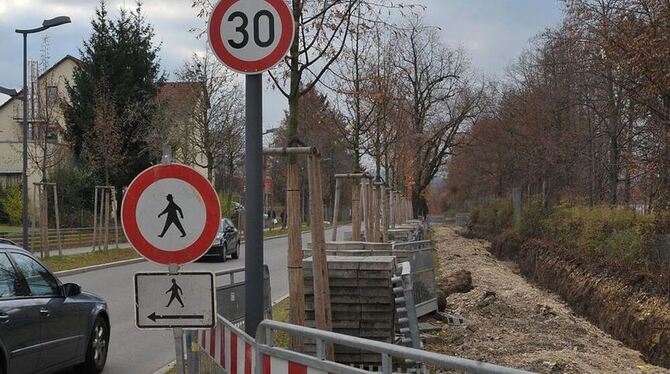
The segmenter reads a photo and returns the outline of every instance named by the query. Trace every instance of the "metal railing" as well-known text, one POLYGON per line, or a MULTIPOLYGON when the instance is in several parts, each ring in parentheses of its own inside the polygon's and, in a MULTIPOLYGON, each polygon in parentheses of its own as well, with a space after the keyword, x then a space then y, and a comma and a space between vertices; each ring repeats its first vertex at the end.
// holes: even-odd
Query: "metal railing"
MULTIPOLYGON (((243 321, 245 314, 245 295, 244 290, 245 283, 244 279, 245 268, 239 268, 214 272, 214 274, 217 278, 216 296, 217 300, 217 313, 233 323, 239 324, 243 321)), ((264 273, 263 292, 264 307, 265 311, 264 314, 265 318, 272 318, 272 310, 271 293, 270 276, 268 266, 264 264, 263 269, 264 273)))
MULTIPOLYGON (((264 320, 259 324, 256 336, 256 363, 262 362, 263 355, 275 357, 326 372, 342 374, 350 374, 369 373, 369 371, 326 360, 325 347, 327 343, 351 347, 375 353, 380 355, 382 364, 380 372, 386 374, 394 373, 395 363, 410 361, 413 365, 420 364, 424 367, 439 369, 461 370, 472 373, 495 374, 520 374, 529 372, 457 357, 450 356, 366 339, 269 320, 264 320), (315 340, 317 348, 316 357, 303 354, 273 346, 273 334, 277 331, 282 331, 291 335, 315 340)), ((263 365, 257 365, 255 374, 263 374, 263 365)))

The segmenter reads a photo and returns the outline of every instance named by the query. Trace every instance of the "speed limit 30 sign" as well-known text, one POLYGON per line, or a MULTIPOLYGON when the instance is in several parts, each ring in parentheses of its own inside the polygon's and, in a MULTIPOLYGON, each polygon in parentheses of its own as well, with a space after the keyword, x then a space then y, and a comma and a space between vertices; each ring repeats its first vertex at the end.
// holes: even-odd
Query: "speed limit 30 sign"
POLYGON ((222 0, 215 7, 210 17, 208 29, 209 39, 212 49, 222 63, 234 71, 245 74, 256 74, 269 70, 282 60, 289 50, 294 36, 294 21, 292 13, 284 0, 222 0))

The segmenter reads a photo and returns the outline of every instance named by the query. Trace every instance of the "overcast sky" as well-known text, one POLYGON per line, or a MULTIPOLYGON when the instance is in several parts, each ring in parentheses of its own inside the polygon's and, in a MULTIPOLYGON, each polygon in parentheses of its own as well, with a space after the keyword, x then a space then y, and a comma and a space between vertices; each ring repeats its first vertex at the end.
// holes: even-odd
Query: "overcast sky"
MULTIPOLYGON (((413 3, 424 3, 427 7, 425 17, 428 24, 440 27, 443 40, 449 46, 463 46, 470 56, 474 68, 486 75, 503 77, 505 66, 512 64, 533 37, 547 28, 559 24, 563 14, 563 6, 559 0, 407 0, 413 3)), ((50 37, 50 62, 54 63, 68 53, 78 58, 83 39, 88 39, 91 31, 90 23, 99 0, 0 0, 0 55, 0 85, 19 89, 22 83, 21 66, 22 53, 21 36, 14 33, 14 28, 30 28, 39 26, 43 19, 61 15, 69 15, 74 23, 49 30, 45 33, 50 37)), ((188 0, 144 0, 145 13, 156 30, 156 41, 162 43, 160 55, 162 69, 171 77, 176 69, 195 51, 202 50, 206 40, 197 40, 188 30, 193 27, 202 27, 202 21, 198 19, 188 0)), ((266 85, 264 120, 266 128, 277 126, 287 105, 285 98, 266 85)), ((29 36, 28 58, 39 59, 42 34, 29 36)), ((108 0, 108 9, 113 17, 121 6, 134 7, 134 0, 108 0)), ((0 104, 8 98, 0 95, 0 104)))

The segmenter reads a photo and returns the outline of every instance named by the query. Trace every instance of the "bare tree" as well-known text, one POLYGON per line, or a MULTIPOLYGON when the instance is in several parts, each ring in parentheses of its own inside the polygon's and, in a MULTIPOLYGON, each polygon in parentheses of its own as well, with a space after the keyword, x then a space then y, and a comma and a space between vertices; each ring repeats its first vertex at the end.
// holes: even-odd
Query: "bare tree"
POLYGON ((209 181, 214 182, 214 171, 224 159, 224 150, 227 145, 231 145, 239 152, 239 144, 241 136, 240 128, 244 112, 241 86, 237 82, 235 74, 225 68, 219 63, 208 48, 204 55, 194 55, 191 60, 185 64, 178 73, 179 79, 184 82, 192 83, 190 94, 196 98, 193 109, 190 113, 190 121, 191 127, 187 135, 187 146, 192 156, 192 163, 206 169, 209 181))
POLYGON ((106 185, 110 185, 110 174, 118 167, 123 164, 126 156, 123 152, 121 145, 122 139, 121 122, 118 118, 114 106, 114 100, 107 86, 103 82, 96 90, 94 121, 93 131, 88 135, 84 144, 84 154, 91 165, 96 169, 103 174, 106 185))
POLYGON ((409 161, 403 168, 407 178, 405 182, 411 191, 415 213, 427 214, 427 205, 423 192, 444 165, 451 150, 459 128, 478 114, 478 105, 483 94, 483 89, 474 89, 470 80, 468 62, 461 49, 452 50, 447 48, 441 43, 435 30, 424 25, 417 17, 401 34, 397 44, 397 67, 400 73, 401 93, 407 102, 406 107, 410 121, 408 132, 404 139, 405 145, 403 159, 409 161))

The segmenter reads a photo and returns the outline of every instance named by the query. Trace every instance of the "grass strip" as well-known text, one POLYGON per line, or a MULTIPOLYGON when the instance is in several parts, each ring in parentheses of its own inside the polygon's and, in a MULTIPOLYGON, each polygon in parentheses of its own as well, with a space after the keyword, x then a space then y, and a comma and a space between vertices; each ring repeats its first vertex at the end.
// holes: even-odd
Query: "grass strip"
MULTIPOLYGON (((272 309, 272 319, 276 321, 288 323, 289 321, 290 306, 288 296, 282 300, 274 305, 272 309)), ((289 336, 287 332, 283 331, 273 331, 273 341, 275 346, 283 348, 288 348, 289 344, 289 336)))
POLYGON ((44 264, 52 271, 55 272, 67 270, 114 262, 131 259, 140 257, 135 250, 127 248, 125 249, 114 249, 91 252, 79 254, 54 256, 47 257, 39 260, 44 264))

